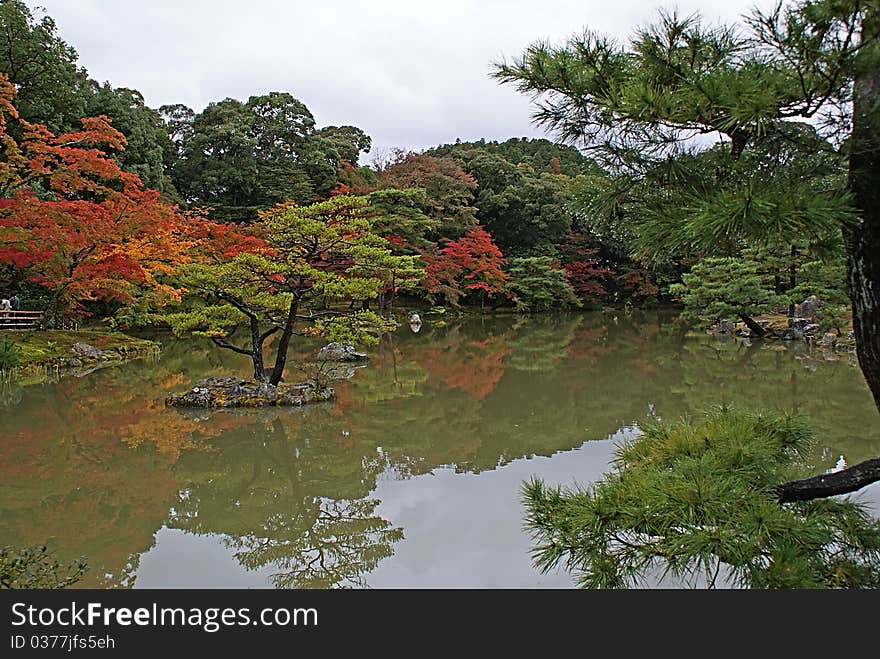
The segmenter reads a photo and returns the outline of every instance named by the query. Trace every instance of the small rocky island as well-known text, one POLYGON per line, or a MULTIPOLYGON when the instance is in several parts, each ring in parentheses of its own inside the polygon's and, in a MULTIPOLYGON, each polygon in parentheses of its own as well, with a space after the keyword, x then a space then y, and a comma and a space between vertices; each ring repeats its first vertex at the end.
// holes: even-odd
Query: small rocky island
POLYGON ((271 406, 301 406, 305 404, 330 400, 336 395, 333 388, 320 385, 312 381, 291 385, 280 384, 276 386, 267 383, 233 377, 212 376, 199 381, 188 391, 181 394, 170 394, 166 399, 166 406, 179 407, 222 408, 255 408, 271 406))
MULTIPOLYGON (((205 408, 256 408, 272 406, 301 406, 307 404, 332 400, 335 396, 335 389, 313 380, 291 385, 280 383, 276 386, 268 383, 234 377, 212 376, 195 383, 190 390, 183 393, 168 395, 165 400, 166 406, 172 407, 205 408)), ((362 362, 368 360, 368 355, 356 352, 354 347, 348 344, 330 343, 318 352, 318 361, 322 364, 326 362, 362 362)), ((342 377, 352 377, 352 372, 342 377)))

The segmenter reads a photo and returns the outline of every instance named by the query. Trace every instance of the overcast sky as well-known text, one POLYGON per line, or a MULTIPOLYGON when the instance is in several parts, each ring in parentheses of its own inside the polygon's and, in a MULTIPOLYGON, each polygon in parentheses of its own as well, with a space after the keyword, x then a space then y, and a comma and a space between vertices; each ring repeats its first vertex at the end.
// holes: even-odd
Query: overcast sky
POLYGON ((370 2, 340 0, 26 0, 30 8, 42 7, 56 20, 61 37, 78 50, 80 62, 97 81, 140 90, 151 107, 181 102, 200 112, 210 101, 231 97, 242 100, 274 90, 290 92, 310 108, 319 126, 347 124, 359 126, 373 138, 373 154, 398 146, 417 150, 454 140, 491 139, 544 135, 530 124, 530 102, 508 85, 502 86, 489 77, 492 61, 518 55, 530 43, 541 38, 558 42, 586 27, 625 40, 634 27, 651 21, 659 8, 677 8, 683 15, 697 11, 712 22, 735 21, 754 6, 772 5, 766 0, 680 0, 676 2, 628 0, 374 0, 370 2))

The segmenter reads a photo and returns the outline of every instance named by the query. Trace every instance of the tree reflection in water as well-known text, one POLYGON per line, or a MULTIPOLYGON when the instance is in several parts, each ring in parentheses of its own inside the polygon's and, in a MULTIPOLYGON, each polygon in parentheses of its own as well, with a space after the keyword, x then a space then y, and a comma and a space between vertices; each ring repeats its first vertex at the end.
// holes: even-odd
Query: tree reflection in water
POLYGON ((273 585, 280 588, 327 588, 365 585, 364 577, 380 560, 393 554, 393 544, 403 538, 403 531, 374 513, 380 501, 366 497, 375 487, 376 476, 386 468, 386 461, 377 450, 361 451, 338 431, 338 419, 329 413, 333 405, 326 404, 299 410, 268 410, 257 413, 260 422, 251 424, 245 434, 240 432, 214 443, 215 451, 187 453, 177 464, 175 471, 189 486, 175 507, 167 526, 201 534, 210 533, 223 534, 224 543, 235 551, 235 558, 247 569, 271 567, 273 585))
MULTIPOLYGON (((830 468, 842 453, 850 463, 877 453, 880 436, 867 431, 876 412, 858 370, 844 360, 828 362, 796 345, 747 346, 704 335, 686 335, 672 316, 654 313, 588 314, 532 317, 511 316, 439 322, 426 316, 418 335, 406 328, 382 341, 365 368, 353 370, 350 378, 334 382, 339 397, 331 403, 291 410, 187 412, 163 409, 164 396, 208 375, 248 371, 247 359, 219 351, 207 342, 165 339, 162 357, 40 386, 10 385, 0 391, 4 414, 0 459, 0 538, 20 546, 48 545, 64 563, 85 555, 92 568, 80 585, 98 587, 135 585, 141 556, 152 547, 162 526, 222 539, 243 569, 267 572, 274 587, 362 587, 378 563, 393 556, 406 531, 384 516, 375 492, 379 478, 410 479, 442 467, 478 474, 523 458, 566 452, 657 415, 672 419, 722 401, 739 406, 755 405, 804 414, 818 430, 823 445, 814 461, 830 468)), ((310 345, 295 357, 306 369, 318 345, 310 345)), ((518 491, 509 492, 510 507, 518 506, 518 491)), ((437 501, 437 515, 444 514, 444 501, 437 501)))

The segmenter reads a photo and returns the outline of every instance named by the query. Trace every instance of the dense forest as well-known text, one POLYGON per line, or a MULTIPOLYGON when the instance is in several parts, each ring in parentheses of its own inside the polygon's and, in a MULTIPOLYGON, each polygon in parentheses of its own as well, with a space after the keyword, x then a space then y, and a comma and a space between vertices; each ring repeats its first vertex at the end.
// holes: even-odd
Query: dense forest
MULTIPOLYGON (((755 334, 764 332, 753 316, 776 311, 795 317, 795 306, 814 294, 826 304, 819 324, 842 335, 847 328, 843 244, 837 222, 845 215, 846 158, 834 142, 806 122, 782 122, 734 161, 726 161, 724 144, 671 160, 645 157, 635 164, 637 174, 621 169, 610 157, 541 139, 514 138, 501 142, 483 140, 445 144, 417 153, 398 148, 366 165, 358 164, 371 147, 370 137, 357 126, 319 126, 311 111, 288 90, 212 102, 199 112, 178 103, 150 109, 140 92, 92 80, 49 16, 36 16, 19 0, 2 1, 0 19, 10 46, 0 54, 0 69, 12 84, 7 100, 6 138, 20 141, 26 134, 14 121, 45 126, 55 143, 82 130, 82 117, 104 117, 121 138, 102 137, 88 145, 111 160, 187 222, 209 221, 236 225, 223 231, 249 231, 259 224, 260 213, 286 202, 305 205, 343 194, 369 198, 375 227, 395 255, 413 256, 423 275, 403 286, 389 281, 381 288, 379 306, 399 293, 437 304, 539 311, 620 304, 684 303, 691 320, 708 327, 723 319, 743 319, 755 334), (748 212, 763 214, 753 225, 770 226, 774 215, 789 218, 780 231, 745 237, 727 235, 713 209, 739 213, 737 194, 745 185, 755 197, 748 212), (680 215, 700 203, 691 220, 680 215), (696 222, 711 225, 697 236, 696 222)), ((2 291, 22 290, 31 307, 52 307, 54 317, 115 314, 122 324, 145 322, 155 304, 150 295, 127 286, 67 288, 58 296, 68 251, 91 250, 89 261, 112 277, 114 267, 96 243, 47 245, 39 230, 5 221, 4 266, 0 281, 2 291)), ((179 289, 170 271, 147 279, 179 289)), ((105 232, 94 239, 114 245, 116 239, 105 232)), ((4 197, 22 185, 6 183, 4 197)))
MULTIPOLYGON (((259 222, 259 214, 281 203, 311 204, 343 194, 366 196, 379 219, 374 224, 396 254, 414 256, 424 275, 404 288, 387 286, 382 298, 400 293, 433 303, 457 306, 468 304, 532 311, 621 303, 643 304, 668 297, 667 285, 678 280, 681 264, 652 267, 634 256, 628 242, 596 232, 578 200, 609 174, 577 149, 542 139, 513 138, 504 142, 460 142, 442 145, 418 154, 399 148, 365 166, 357 163, 371 148, 370 136, 355 126, 319 126, 309 109, 289 91, 276 91, 242 100, 227 98, 212 102, 199 112, 180 104, 149 108, 138 91, 91 80, 73 48, 60 38, 51 16, 36 16, 19 0, 4 0, 0 6, 3 29, 11 44, 0 56, 0 70, 13 86, 7 93, 5 134, 25 152, 29 145, 24 124, 46 126, 48 142, 60 143, 63 136, 82 132, 82 117, 106 117, 107 129, 121 132, 121 138, 96 137, 87 145, 113 161, 122 172, 138 176, 142 189, 158 191, 158 202, 187 222, 205 221, 234 224, 228 231, 248 231, 259 222)), ((4 222, 4 249, 0 290, 22 292, 30 307, 53 307, 53 317, 114 314, 124 324, 143 322, 156 302, 143 290, 135 292, 130 286, 67 288, 58 296, 64 271, 72 268, 64 253, 86 249, 93 267, 122 268, 121 260, 114 267, 96 245, 47 244, 39 229, 4 222), (38 245, 44 258, 30 260, 38 245)), ((93 238, 113 245, 117 238, 105 232, 93 238)), ((170 273, 162 273, 161 282, 170 288, 177 287, 170 273)), ((21 183, 6 184, 4 197, 21 187, 21 183)))

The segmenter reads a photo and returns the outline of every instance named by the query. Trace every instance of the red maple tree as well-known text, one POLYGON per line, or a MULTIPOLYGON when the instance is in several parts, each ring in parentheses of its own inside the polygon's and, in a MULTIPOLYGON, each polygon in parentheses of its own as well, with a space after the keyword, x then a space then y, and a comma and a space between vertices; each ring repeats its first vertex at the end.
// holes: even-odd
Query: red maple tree
POLYGON ((506 260, 489 233, 480 225, 465 234, 460 240, 447 242, 437 255, 426 256, 426 289, 433 294, 442 293, 449 304, 457 305, 459 299, 465 296, 471 291, 481 291, 481 304, 486 298, 504 292, 509 275, 502 270, 506 260))
POLYGON ((56 321, 66 314, 84 314, 83 302, 91 300, 130 302, 137 295, 149 295, 154 304, 160 305, 179 296, 179 290, 163 281, 176 263, 186 259, 193 242, 186 221, 176 207, 162 200, 157 191, 145 188, 137 176, 123 171, 107 151, 125 149, 125 137, 103 116, 82 119, 83 130, 56 136, 42 125, 21 120, 13 103, 15 88, 4 74, 0 74, 0 260, 19 270, 30 281, 44 287, 50 294, 49 321, 56 321))
POLYGON ((572 231, 562 249, 564 256, 564 267, 573 290, 580 300, 584 302, 595 304, 608 294, 607 286, 609 281, 613 280, 615 273, 614 269, 601 263, 599 259, 599 248, 594 246, 592 238, 588 235, 578 232, 572 231))

